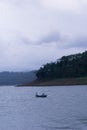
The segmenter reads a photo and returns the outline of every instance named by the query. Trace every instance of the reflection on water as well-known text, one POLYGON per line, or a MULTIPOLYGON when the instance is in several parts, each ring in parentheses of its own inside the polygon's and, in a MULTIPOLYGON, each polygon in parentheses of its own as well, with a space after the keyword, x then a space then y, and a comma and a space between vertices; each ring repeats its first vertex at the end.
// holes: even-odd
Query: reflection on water
POLYGON ((55 87, 44 87, 46 88, 40 87, 33 87, 35 88, 29 87, 22 87, 24 88, 18 87, 9 86, 7 87, 0 87, 0 130, 87 130, 87 86, 75 86, 55 87), (46 98, 36 98, 35 95, 36 92, 41 93, 43 92, 47 94, 49 96, 46 98))

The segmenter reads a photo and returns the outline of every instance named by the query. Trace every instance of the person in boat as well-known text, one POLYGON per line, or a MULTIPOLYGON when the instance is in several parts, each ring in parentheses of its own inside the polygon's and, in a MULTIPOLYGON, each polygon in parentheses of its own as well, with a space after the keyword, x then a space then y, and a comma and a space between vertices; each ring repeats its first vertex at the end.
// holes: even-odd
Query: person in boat
POLYGON ((48 96, 43 93, 40 95, 38 95, 37 91, 36 93, 36 97, 45 97, 48 96))

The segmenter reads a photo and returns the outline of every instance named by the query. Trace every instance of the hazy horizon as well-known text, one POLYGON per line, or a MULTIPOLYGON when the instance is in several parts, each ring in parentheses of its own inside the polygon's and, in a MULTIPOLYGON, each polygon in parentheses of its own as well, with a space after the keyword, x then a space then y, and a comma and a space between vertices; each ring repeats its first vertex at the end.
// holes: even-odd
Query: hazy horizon
POLYGON ((85 0, 32 0, 0 0, 0 72, 3 71, 28 71, 35 70, 39 69, 40 66, 49 62, 55 61, 65 55, 80 53, 86 50, 87 48, 87 1, 85 0))

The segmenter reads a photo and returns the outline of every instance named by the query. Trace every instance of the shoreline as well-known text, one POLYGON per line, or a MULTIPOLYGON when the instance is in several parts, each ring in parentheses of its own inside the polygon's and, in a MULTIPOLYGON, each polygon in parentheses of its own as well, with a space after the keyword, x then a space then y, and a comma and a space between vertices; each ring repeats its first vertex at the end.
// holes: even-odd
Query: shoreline
POLYGON ((31 86, 32 87, 36 87, 34 86, 38 87, 42 87, 40 86, 44 87, 49 86, 47 87, 58 86, 69 86, 82 85, 87 85, 87 77, 83 77, 85 78, 73 78, 61 79, 47 80, 35 80, 35 81, 24 84, 19 85, 16 87, 26 87, 24 86, 28 87, 31 86))

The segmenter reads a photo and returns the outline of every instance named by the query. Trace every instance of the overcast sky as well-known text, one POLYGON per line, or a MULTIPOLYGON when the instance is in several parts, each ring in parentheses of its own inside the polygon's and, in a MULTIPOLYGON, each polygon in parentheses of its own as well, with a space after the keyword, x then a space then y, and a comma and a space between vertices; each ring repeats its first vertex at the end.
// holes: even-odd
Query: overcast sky
POLYGON ((33 70, 37 69, 42 65, 48 62, 55 61, 62 56, 81 52, 85 51, 87 48, 87 0, 0 0, 0 71, 22 71, 33 70))

